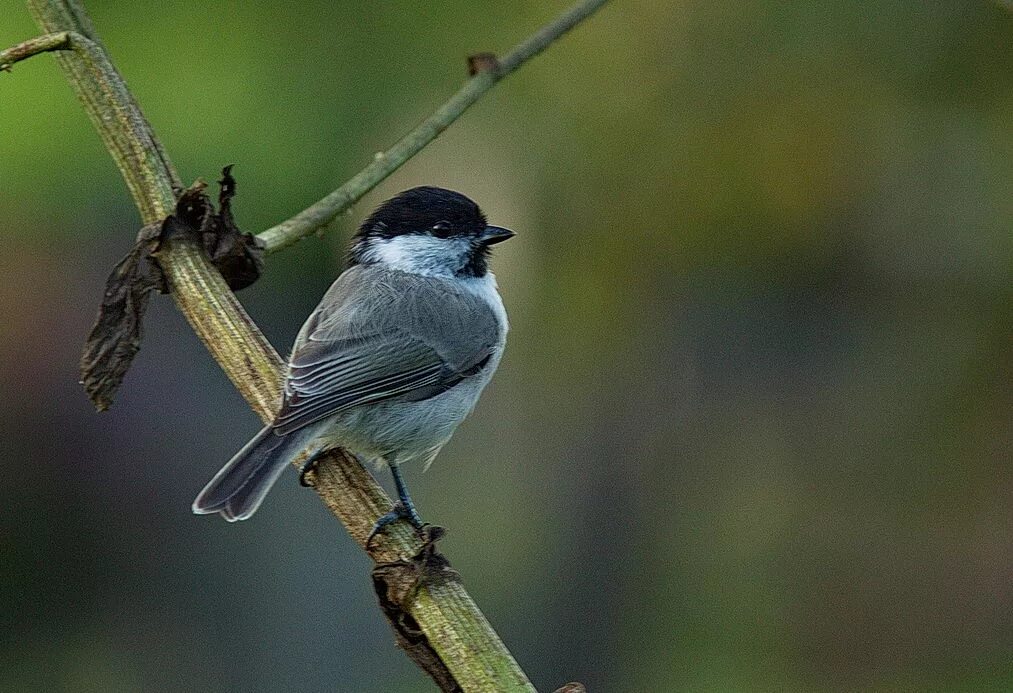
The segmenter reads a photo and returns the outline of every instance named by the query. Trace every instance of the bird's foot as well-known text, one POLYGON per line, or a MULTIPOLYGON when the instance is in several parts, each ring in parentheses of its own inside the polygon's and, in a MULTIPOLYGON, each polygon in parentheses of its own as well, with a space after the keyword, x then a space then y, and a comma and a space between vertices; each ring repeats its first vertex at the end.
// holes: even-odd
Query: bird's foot
POLYGON ((299 472, 299 482, 301 486, 311 488, 315 487, 315 483, 308 480, 307 475, 312 473, 315 477, 316 470, 321 457, 327 449, 321 449, 309 456, 302 465, 299 472))
POLYGON ((366 541, 366 547, 369 548, 374 538, 388 526, 400 520, 405 520, 421 533, 421 530, 427 525, 422 520, 418 513, 412 504, 398 500, 393 505, 391 510, 379 518, 374 525, 369 534, 366 541))

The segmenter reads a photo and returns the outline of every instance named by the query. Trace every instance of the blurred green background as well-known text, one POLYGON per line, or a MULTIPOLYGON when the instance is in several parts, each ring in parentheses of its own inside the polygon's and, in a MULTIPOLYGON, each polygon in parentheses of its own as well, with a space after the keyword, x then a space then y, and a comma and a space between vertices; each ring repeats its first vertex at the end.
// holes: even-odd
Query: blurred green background
MULTIPOLYGON (((996 691, 1013 689, 1013 512, 1011 362, 1013 303, 1013 20, 1000 2, 729 2, 618 0, 501 85, 322 236, 270 257, 263 279, 239 297, 281 352, 342 266, 347 238, 375 203, 418 183, 454 187, 479 201, 492 221, 518 231, 493 262, 513 323, 507 356, 478 408, 429 472, 407 471, 422 516, 451 530, 443 546, 487 615, 540 690, 579 679, 593 691, 996 691)), ((397 650, 373 603, 366 560, 312 494, 287 475, 252 521, 235 525, 190 515, 193 495, 260 425, 166 298, 153 301, 143 348, 111 412, 98 416, 77 384, 77 359, 109 270, 131 243, 139 221, 122 182, 50 55, 0 74, 0 417, 0 548, 0 689, 16 691, 427 691, 432 687, 397 650)), ((224 164, 236 163, 238 220, 247 230, 264 230, 333 189, 435 108, 463 82, 467 54, 508 48, 566 7, 563 2, 95 2, 87 3, 101 35, 185 179, 214 179, 224 164)), ((0 5, 0 44, 8 46, 38 33, 20 2, 0 5)))

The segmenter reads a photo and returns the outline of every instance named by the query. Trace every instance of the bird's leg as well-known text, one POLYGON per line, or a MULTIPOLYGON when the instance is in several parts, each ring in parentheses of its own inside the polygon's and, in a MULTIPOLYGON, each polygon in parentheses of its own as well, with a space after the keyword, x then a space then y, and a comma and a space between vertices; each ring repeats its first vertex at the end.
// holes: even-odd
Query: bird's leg
POLYGON ((367 548, 375 536, 387 526, 401 519, 406 520, 418 530, 425 526, 412 501, 402 476, 396 463, 391 462, 389 464, 398 494, 398 499, 393 505, 392 509, 377 520, 367 538, 367 548))
POLYGON ((405 513, 404 518, 406 519, 417 528, 421 527, 423 523, 419 515, 409 494, 398 465, 395 464, 390 466, 395 483, 399 499, 405 513))

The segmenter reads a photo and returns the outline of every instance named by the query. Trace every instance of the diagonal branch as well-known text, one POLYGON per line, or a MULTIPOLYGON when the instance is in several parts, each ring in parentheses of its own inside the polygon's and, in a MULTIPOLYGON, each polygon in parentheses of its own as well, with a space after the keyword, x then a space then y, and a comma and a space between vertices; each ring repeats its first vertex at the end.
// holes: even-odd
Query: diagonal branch
MULTIPOLYGON (((408 655, 446 690, 533 690, 531 684, 449 567, 425 559, 433 553, 403 522, 393 526, 372 548, 364 544, 374 521, 392 507, 389 499, 369 473, 352 457, 337 449, 326 456, 312 477, 317 494, 379 566, 373 576, 382 605, 408 655)), ((181 184, 172 164, 109 58, 79 0, 27 0, 38 25, 48 34, 3 51, 1 62, 9 64, 51 49, 124 177, 145 224, 159 221, 172 212, 181 184)), ((284 363, 238 302, 195 239, 179 236, 167 240, 157 257, 175 301, 205 345, 253 409, 266 422, 273 417, 280 398, 284 363)), ((416 153, 498 81, 602 5, 605 0, 585 0, 510 53, 498 65, 481 72, 430 119, 346 185, 305 212, 275 229, 273 250, 281 248, 323 225, 416 153)))
POLYGON ((484 55, 473 63, 473 68, 478 67, 477 72, 463 87, 413 130, 386 151, 378 154, 373 161, 339 188, 293 217, 259 234, 268 254, 280 250, 326 226, 433 140, 497 83, 547 47, 553 42, 602 7, 608 0, 585 0, 571 8, 510 51, 507 55, 498 61, 492 56, 484 55))

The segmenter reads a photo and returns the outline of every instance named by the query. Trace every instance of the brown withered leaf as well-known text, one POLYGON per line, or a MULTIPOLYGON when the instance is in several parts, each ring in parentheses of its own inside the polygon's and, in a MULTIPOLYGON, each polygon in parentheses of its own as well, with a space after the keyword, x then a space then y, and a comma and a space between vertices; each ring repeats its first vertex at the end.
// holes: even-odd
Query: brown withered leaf
POLYGON ((210 227, 201 227, 201 235, 204 247, 212 261, 219 270, 232 290, 237 291, 251 285, 259 278, 263 268, 263 249, 261 244, 253 234, 242 232, 235 223, 231 209, 231 200, 235 195, 236 183, 231 174, 232 164, 222 170, 223 177, 220 181, 219 209, 210 227))
POLYGON ((164 279, 159 268, 153 262, 150 255, 152 247, 157 243, 162 225, 155 223, 142 228, 135 246, 115 267, 107 279, 104 293, 96 321, 87 338, 80 362, 81 383, 98 411, 107 410, 112 402, 112 397, 122 380, 140 346, 142 335, 142 320, 152 290, 164 291, 164 279))
POLYGON ((241 231, 234 222, 230 202, 235 193, 235 184, 230 165, 224 169, 217 213, 205 192, 206 184, 200 180, 180 195, 173 213, 160 222, 145 226, 138 235, 135 246, 115 267, 108 278, 96 321, 86 340, 80 363, 81 382, 99 412, 106 410, 139 349, 143 334, 142 322, 152 289, 166 294, 168 287, 158 262, 158 253, 165 240, 177 234, 186 234, 197 238, 232 290, 238 290, 251 285, 261 274, 263 249, 255 236, 241 231))

